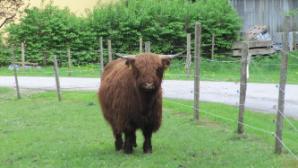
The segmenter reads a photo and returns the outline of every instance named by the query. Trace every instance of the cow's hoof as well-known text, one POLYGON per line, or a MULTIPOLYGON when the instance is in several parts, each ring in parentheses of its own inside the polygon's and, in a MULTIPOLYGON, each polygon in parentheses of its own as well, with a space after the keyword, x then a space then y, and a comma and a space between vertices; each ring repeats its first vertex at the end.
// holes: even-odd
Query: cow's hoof
POLYGON ((115 147, 116 152, 117 151, 119 151, 123 148, 119 147, 115 147))
POLYGON ((143 148, 143 152, 146 154, 151 154, 152 152, 152 147, 146 147, 148 148, 143 148))
POLYGON ((131 145, 124 145, 124 149, 123 147, 124 153, 129 154, 131 154, 133 151, 133 146, 131 145))
POLYGON ((115 149, 116 151, 120 151, 123 147, 123 143, 121 142, 115 142, 115 149))
POLYGON ((132 154, 133 152, 133 150, 131 149, 124 149, 124 153, 127 154, 132 154))
POLYGON ((152 149, 146 149, 148 150, 144 150, 144 154, 151 154, 152 153, 152 149))

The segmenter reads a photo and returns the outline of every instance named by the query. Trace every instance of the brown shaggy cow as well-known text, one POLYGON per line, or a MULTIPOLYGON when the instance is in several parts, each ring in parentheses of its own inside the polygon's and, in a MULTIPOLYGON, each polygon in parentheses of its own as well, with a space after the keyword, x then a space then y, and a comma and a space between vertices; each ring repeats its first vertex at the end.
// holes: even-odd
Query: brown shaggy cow
POLYGON ((161 84, 164 70, 170 65, 170 57, 162 57, 158 55, 150 53, 145 53, 139 55, 134 58, 123 58, 110 62, 105 68, 102 76, 100 89, 98 94, 104 118, 108 121, 112 128, 115 139, 115 147, 117 151, 123 148, 124 152, 129 154, 133 152, 133 147, 137 147, 135 133, 137 129, 141 129, 145 140, 144 139, 143 149, 144 153, 151 153, 152 151, 151 139, 152 133, 158 130, 161 124, 162 116, 162 93, 161 84), (122 138, 122 132, 125 136, 124 145, 122 138))

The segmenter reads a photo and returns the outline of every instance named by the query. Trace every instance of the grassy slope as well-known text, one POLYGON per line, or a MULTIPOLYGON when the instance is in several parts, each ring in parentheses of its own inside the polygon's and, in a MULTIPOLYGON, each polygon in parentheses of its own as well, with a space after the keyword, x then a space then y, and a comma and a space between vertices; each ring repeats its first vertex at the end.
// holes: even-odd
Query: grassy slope
MULTIPOLYGON (((296 167, 298 161, 285 152, 284 156, 277 156, 273 154, 273 137, 248 129, 248 133, 242 137, 236 136, 234 132, 236 123, 232 123, 221 119, 217 119, 206 114, 220 115, 235 120, 237 110, 231 106, 209 103, 202 103, 202 112, 209 112, 203 113, 202 120, 198 125, 193 122, 191 110, 188 106, 192 102, 173 100, 165 100, 163 123, 162 128, 153 137, 153 147, 154 153, 150 155, 143 155, 141 148, 142 141, 141 134, 137 134, 138 147, 133 155, 129 156, 114 151, 112 136, 110 128, 103 119, 96 101, 96 96, 94 92, 64 92, 64 102, 58 103, 54 92, 50 92, 31 95, 21 100, 6 100, 0 99, 0 167, 118 167, 171 167, 230 167, 296 167), (176 104, 178 103, 186 104, 187 106, 176 104)), ((275 126, 272 122, 273 116, 248 112, 245 117, 248 124, 268 130, 273 130, 275 126)), ((297 134, 286 123, 285 128, 285 141, 293 151, 298 154, 297 134)), ((8 97, 12 95, 12 90, 0 89, 0 95, 8 97)), ((298 128, 298 121, 292 121, 298 128)))
MULTIPOLYGON (((239 81, 240 77, 240 63, 238 62, 229 63, 221 62, 211 62, 203 59, 201 63, 201 79, 204 80, 229 81, 239 81)), ((274 54, 273 58, 268 57, 266 58, 257 58, 252 61, 250 68, 250 82, 273 83, 278 83, 279 79, 279 75, 280 63, 278 56, 274 54)), ((188 78, 185 73, 184 64, 184 60, 174 60, 171 65, 165 76, 166 79, 184 79, 193 80, 193 74, 188 78)), ((99 69, 98 65, 92 64, 91 65, 74 67, 72 70, 72 77, 99 77, 100 75, 99 69)), ((289 59, 288 82, 296 84, 298 83, 298 53, 291 53, 289 59)), ((45 67, 41 69, 25 69, 19 71, 19 76, 53 76, 53 71, 52 67, 45 67)), ((0 75, 13 75, 12 71, 8 70, 7 67, 0 67, 0 75)), ((60 76, 68 76, 68 68, 63 66, 60 70, 60 76)), ((194 67, 192 63, 192 73, 194 67)))

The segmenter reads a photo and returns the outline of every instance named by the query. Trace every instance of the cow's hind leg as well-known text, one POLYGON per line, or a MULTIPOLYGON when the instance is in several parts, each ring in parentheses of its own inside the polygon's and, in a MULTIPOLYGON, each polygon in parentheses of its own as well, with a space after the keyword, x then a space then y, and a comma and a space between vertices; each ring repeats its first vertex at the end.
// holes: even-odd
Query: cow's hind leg
POLYGON ((123 147, 122 133, 120 132, 116 132, 118 131, 113 130, 113 132, 115 140, 115 150, 118 151, 122 149, 123 147))
POLYGON ((142 129, 143 135, 145 140, 144 141, 143 148, 143 152, 146 153, 152 153, 152 146, 151 141, 152 133, 153 131, 151 127, 146 127, 142 129))

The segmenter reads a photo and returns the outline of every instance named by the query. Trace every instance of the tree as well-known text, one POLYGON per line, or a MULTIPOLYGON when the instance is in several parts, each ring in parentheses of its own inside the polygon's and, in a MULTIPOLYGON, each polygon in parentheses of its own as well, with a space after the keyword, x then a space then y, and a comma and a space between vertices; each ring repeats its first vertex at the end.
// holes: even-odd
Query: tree
POLYGON ((86 22, 83 18, 76 16, 67 8, 62 9, 50 3, 41 8, 34 7, 25 10, 25 17, 21 18, 18 23, 14 23, 9 25, 6 30, 9 34, 8 43, 18 45, 25 40, 26 46, 26 57, 28 61, 40 63, 47 65, 51 55, 55 54, 61 62, 67 62, 66 51, 67 46, 71 48, 72 56, 75 65, 78 61, 81 64, 96 61, 97 57, 94 56, 95 52, 89 52, 95 44, 96 40, 86 22))
MULTIPOLYGON (((201 0, 194 3, 183 0, 129 0, 129 5, 125 4, 128 0, 122 0, 113 4, 99 5, 89 12, 87 17, 79 17, 70 12, 69 9, 62 9, 50 3, 41 8, 36 7, 25 10, 25 17, 21 18, 18 23, 10 24, 6 30, 9 33, 8 44, 18 45, 25 41, 26 45, 27 61, 47 64, 50 57, 55 54, 62 64, 67 63, 66 48, 71 47, 72 59, 74 64, 84 64, 98 62, 98 56, 95 51, 98 47, 98 39, 101 37, 112 40, 113 52, 126 53, 137 53, 139 48, 138 43, 140 35, 146 41, 151 41, 152 45, 151 48, 152 52, 169 54, 184 51, 185 45, 186 33, 194 33, 194 25, 196 21, 200 21, 202 25, 202 44, 211 44, 212 34, 216 35, 216 51, 224 51, 230 49, 233 41, 237 40, 241 25, 240 18, 229 3, 229 0, 201 0)), ((209 52, 211 45, 203 45, 203 53, 209 52)), ((104 48, 108 48, 107 47, 105 41, 104 48)))
POLYGON ((24 5, 25 4, 23 0, 1 0, 0 3, 0 29, 7 23, 14 20, 21 9, 24 5))

